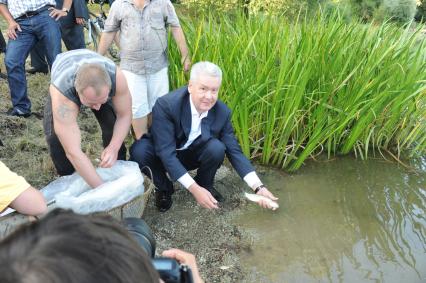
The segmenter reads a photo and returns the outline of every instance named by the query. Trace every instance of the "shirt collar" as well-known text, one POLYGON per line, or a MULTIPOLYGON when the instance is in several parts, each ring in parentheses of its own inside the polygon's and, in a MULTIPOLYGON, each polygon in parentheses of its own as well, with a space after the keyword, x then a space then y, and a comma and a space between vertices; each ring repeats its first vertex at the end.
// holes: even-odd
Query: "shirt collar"
MULTIPOLYGON (((149 5, 152 1, 155 1, 153 0, 145 0, 144 5, 144 7, 149 5)), ((123 2, 127 2, 133 5, 134 5, 134 0, 123 0, 123 2)))
POLYGON ((202 119, 206 117, 207 117, 208 113, 208 111, 202 112, 204 113, 199 114, 192 101, 191 96, 190 94, 189 97, 189 98, 191 110, 191 115, 194 116, 199 117, 197 118, 202 119))

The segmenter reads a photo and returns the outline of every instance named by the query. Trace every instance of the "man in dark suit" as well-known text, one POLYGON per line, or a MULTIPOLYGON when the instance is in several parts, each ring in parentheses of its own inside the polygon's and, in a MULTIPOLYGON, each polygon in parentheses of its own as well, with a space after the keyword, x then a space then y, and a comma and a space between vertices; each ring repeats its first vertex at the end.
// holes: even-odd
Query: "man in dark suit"
MULTIPOLYGON (((67 16, 60 18, 60 23, 61 37, 67 49, 68 50, 72 50, 85 48, 85 42, 83 24, 88 18, 88 9, 85 0, 74 0, 67 16)), ((40 72, 41 73, 48 73, 48 67, 44 50, 42 43, 40 42, 31 50, 31 66, 33 67, 26 72, 32 74, 40 72)), ((63 3, 63 0, 56 0, 56 7, 62 7, 63 3)))
MULTIPOLYGON (((214 189, 214 177, 226 154, 232 165, 239 175, 256 193, 272 200, 277 200, 261 182, 249 160, 243 154, 234 133, 231 121, 231 110, 222 102, 217 100, 222 78, 222 70, 216 65, 209 62, 199 62, 192 67, 188 86, 183 87, 159 98, 153 108, 152 115, 152 125, 149 133, 132 145, 130 159, 137 162, 144 173, 149 176, 147 166, 151 169, 153 176, 153 181, 157 189, 155 193, 156 199, 156 205, 162 212, 168 210, 172 204, 173 184, 166 175, 166 171, 173 181, 178 181, 189 190, 199 204, 204 207, 210 209, 218 208, 217 202, 223 201, 223 197, 214 189), (194 179, 186 171, 198 168, 197 173, 194 179)), ((262 200, 258 203, 265 208, 272 208, 267 200, 262 200)))

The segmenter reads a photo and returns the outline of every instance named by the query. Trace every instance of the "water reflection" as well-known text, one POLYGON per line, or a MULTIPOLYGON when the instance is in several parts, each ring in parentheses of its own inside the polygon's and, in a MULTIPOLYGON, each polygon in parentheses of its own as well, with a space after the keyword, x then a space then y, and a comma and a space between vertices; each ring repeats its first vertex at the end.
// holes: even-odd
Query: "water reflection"
POLYGON ((254 271, 247 279, 252 282, 426 282, 426 189, 426 172, 411 173, 396 165, 380 160, 361 161, 345 157, 331 162, 317 163, 310 163, 296 174, 291 176, 275 171, 268 172, 264 178, 269 187, 280 197, 280 209, 276 212, 263 212, 253 205, 249 205, 243 215, 235 221, 253 232, 255 239, 252 251, 242 254, 243 262, 254 271))

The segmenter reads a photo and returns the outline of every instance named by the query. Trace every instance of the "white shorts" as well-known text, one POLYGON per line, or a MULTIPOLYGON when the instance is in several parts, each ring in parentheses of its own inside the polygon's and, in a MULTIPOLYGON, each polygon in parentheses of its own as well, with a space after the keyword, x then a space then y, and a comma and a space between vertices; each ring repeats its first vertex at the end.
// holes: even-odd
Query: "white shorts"
POLYGON ((168 69, 166 67, 155 73, 146 75, 139 75, 129 71, 122 70, 127 81, 128 86, 132 99, 132 109, 133 119, 141 118, 146 116, 151 113, 153 107, 158 97, 161 97, 169 92, 168 69))

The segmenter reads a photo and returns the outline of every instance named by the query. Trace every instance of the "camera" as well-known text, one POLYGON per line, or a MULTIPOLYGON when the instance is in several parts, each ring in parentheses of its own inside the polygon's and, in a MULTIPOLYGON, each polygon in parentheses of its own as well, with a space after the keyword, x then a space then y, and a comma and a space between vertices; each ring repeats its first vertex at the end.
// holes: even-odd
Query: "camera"
POLYGON ((125 228, 152 259, 152 263, 155 268, 159 273, 162 280, 167 283, 192 283, 193 281, 191 269, 188 266, 179 264, 176 260, 168 258, 160 257, 155 257, 155 252, 156 246, 154 237, 151 230, 144 220, 137 218, 125 218, 123 221, 125 228))

